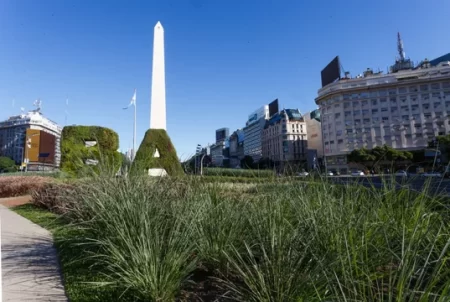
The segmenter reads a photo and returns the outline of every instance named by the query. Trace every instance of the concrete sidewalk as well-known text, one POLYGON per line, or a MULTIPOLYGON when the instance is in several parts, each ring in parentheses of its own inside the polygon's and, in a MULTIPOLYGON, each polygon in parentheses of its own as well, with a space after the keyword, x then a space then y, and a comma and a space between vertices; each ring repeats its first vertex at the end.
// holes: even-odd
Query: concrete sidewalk
POLYGON ((57 254, 53 244, 52 235, 46 230, 15 213, 5 207, 0 205, 1 233, 1 245, 3 293, 3 302, 10 301, 68 301, 64 289, 61 276, 57 254))

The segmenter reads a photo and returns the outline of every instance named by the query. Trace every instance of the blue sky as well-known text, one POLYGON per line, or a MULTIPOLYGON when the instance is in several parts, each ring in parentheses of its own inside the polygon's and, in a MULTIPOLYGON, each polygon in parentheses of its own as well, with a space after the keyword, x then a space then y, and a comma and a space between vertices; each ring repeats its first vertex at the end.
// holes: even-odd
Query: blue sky
POLYGON ((132 146, 133 112, 120 109, 127 105, 135 87, 137 91, 138 121, 138 145, 149 126, 150 92, 152 57, 153 27, 160 20, 165 28, 167 108, 167 128, 179 154, 183 159, 195 152, 196 145, 214 141, 215 129, 228 126, 231 131, 244 126, 246 119, 251 112, 279 97, 281 107, 299 109, 303 112, 315 109, 314 99, 320 86, 320 72, 334 56, 339 55, 344 68, 356 76, 368 67, 385 70, 396 57, 396 32, 401 31, 407 56, 417 62, 425 58, 432 59, 450 51, 450 41, 448 37, 450 0, 347 1, 251 0, 205 0, 123 1, 1 0, 0 8, 0 120, 20 112, 20 106, 31 110, 33 101, 37 98, 42 99, 43 114, 64 125, 65 99, 69 97, 68 124, 97 125, 109 127, 119 133, 122 150, 132 146))

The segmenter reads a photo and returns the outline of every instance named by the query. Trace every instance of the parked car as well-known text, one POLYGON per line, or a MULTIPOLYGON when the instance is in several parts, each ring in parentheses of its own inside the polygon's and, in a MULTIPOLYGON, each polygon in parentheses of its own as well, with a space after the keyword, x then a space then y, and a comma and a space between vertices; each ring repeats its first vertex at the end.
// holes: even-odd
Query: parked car
POLYGON ((299 173, 296 175, 303 177, 305 177, 309 175, 309 173, 305 171, 299 173))
POLYGON ((408 176, 407 172, 403 170, 400 170, 396 172, 395 175, 396 176, 406 177, 408 176))
POLYGON ((441 173, 434 171, 428 171, 430 172, 426 172, 422 174, 422 176, 427 177, 441 177, 441 173))
POLYGON ((326 171, 326 176, 334 176, 334 173, 332 171, 328 171, 327 173, 326 171))
POLYGON ((359 170, 355 171, 352 171, 351 174, 353 176, 363 176, 365 175, 363 171, 359 170))

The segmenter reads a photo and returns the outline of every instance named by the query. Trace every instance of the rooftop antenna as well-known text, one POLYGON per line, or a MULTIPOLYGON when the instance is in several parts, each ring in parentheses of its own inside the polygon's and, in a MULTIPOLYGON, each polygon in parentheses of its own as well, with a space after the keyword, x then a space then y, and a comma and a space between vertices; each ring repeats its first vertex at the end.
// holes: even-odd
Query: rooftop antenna
POLYGON ((39 112, 41 109, 41 105, 42 103, 40 99, 36 99, 33 104, 33 106, 37 107, 36 111, 39 112))
POLYGON ((397 44, 400 60, 401 61, 405 61, 405 54, 404 49, 403 42, 400 35, 400 32, 398 32, 397 37, 397 44))

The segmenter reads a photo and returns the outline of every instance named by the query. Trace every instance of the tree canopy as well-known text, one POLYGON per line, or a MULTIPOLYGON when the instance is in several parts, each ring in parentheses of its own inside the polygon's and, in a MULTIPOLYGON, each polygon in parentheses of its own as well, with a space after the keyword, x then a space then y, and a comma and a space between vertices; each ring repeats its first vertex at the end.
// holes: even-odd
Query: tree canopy
POLYGON ((15 171, 16 170, 15 165, 15 161, 12 159, 8 157, 0 156, 0 171, 11 172, 15 171))
POLYGON ((397 150, 391 147, 385 145, 383 146, 378 146, 370 150, 365 148, 359 149, 354 150, 347 156, 348 162, 365 163, 372 162, 374 165, 383 160, 388 161, 405 160, 409 160, 413 159, 413 155, 410 151, 405 151, 397 150))

